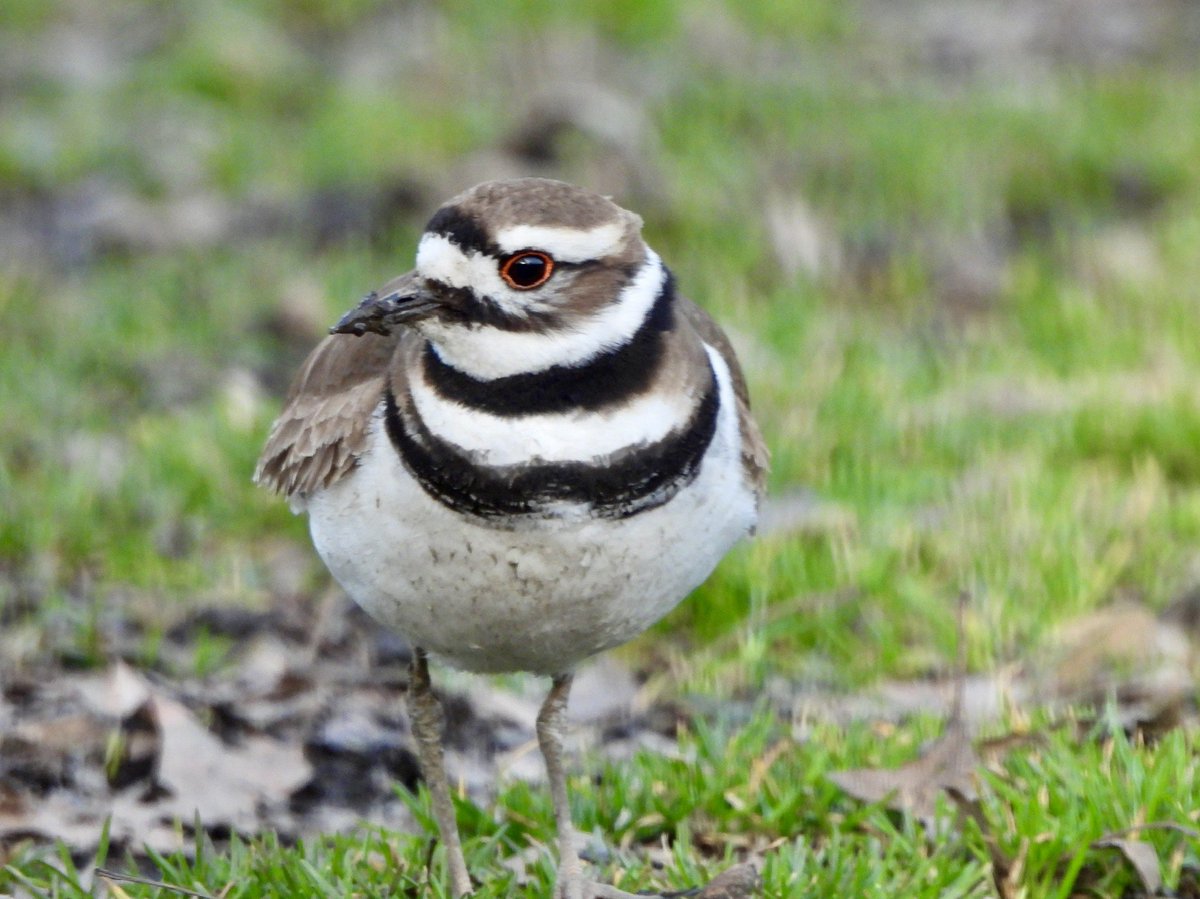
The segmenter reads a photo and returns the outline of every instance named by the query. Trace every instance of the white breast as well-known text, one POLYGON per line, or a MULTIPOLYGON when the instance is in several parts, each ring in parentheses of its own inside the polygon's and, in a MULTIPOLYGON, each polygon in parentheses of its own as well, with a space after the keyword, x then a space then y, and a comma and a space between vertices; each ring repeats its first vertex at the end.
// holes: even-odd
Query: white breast
POLYGON ((381 622, 454 665, 476 671, 529 671, 548 674, 566 671, 587 656, 631 639, 663 616, 707 577, 719 560, 755 523, 755 497, 743 474, 736 406, 728 369, 718 353, 707 348, 720 389, 720 412, 716 432, 695 479, 665 504, 622 520, 578 518, 523 522, 517 528, 498 528, 449 510, 428 495, 405 470, 376 417, 368 447, 354 475, 313 496, 309 503, 310 525, 315 546, 332 573, 352 597, 381 622))

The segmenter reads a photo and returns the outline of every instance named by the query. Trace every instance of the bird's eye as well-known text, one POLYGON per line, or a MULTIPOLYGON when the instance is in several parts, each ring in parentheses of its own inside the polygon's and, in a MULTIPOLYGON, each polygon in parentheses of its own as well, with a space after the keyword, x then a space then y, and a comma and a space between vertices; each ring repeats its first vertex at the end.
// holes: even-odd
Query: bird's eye
POLYGON ((544 252, 527 250, 510 255, 501 262, 500 273, 502 278, 510 287, 520 290, 527 290, 539 287, 548 281, 554 270, 554 260, 544 252))

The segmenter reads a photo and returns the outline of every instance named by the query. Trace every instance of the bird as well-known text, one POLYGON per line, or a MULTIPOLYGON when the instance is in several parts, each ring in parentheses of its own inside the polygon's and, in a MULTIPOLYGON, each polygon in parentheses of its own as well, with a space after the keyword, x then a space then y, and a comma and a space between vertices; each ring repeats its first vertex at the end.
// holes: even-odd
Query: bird
POLYGON ((306 514, 314 547, 338 584, 379 623, 401 634, 413 647, 406 702, 420 769, 430 794, 453 896, 469 895, 474 887, 463 856, 443 758, 443 712, 431 684, 429 659, 481 674, 523 671, 551 679, 535 725, 553 803, 557 846, 555 899, 626 896, 617 888, 585 879, 571 820, 563 745, 572 675, 581 661, 639 636, 700 585, 734 544, 754 530, 770 456, 750 409, 746 381, 727 336, 706 312, 677 292, 674 275, 642 237, 642 219, 608 198, 573 184, 541 178, 518 178, 481 183, 448 200, 431 216, 417 244, 414 268, 367 295, 335 324, 298 370, 258 461, 254 479, 306 514))

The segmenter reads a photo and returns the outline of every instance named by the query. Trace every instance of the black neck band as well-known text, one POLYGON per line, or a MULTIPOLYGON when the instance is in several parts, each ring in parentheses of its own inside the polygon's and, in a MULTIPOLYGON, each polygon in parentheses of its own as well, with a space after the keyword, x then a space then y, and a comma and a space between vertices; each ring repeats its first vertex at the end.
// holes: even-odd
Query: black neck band
POLYGON ((555 503, 583 504, 595 518, 621 519, 663 504, 696 477, 702 460, 715 434, 719 410, 718 384, 710 366, 709 386, 687 422, 658 442, 633 446, 596 460, 500 466, 487 465, 459 447, 431 434, 409 400, 401 408, 389 387, 385 399, 385 424, 390 441, 408 470, 430 496, 455 511, 485 519, 510 519, 541 515, 555 518, 555 503))
POLYGON ((605 351, 577 366, 558 365, 535 373, 514 375, 490 380, 480 380, 445 363, 430 345, 426 346, 422 362, 424 379, 440 396, 469 407, 498 416, 516 416, 565 412, 575 409, 591 411, 622 402, 646 389, 651 383, 663 358, 665 333, 674 328, 674 278, 666 271, 662 287, 644 322, 627 342, 605 351))

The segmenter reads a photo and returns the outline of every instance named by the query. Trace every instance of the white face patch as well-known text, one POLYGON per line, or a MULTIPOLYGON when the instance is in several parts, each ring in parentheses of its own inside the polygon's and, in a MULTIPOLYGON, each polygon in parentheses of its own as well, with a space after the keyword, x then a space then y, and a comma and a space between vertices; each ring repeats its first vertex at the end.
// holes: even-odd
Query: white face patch
POLYGON ((456 288, 469 288, 478 295, 490 298, 506 311, 517 315, 546 308, 544 304, 532 303, 532 297, 509 287, 500 276, 496 259, 476 251, 465 252, 444 235, 427 234, 422 237, 418 246, 416 265, 420 275, 456 288))
POLYGON ((643 323, 664 285, 667 273, 658 255, 647 247, 645 262, 636 275, 613 301, 590 316, 579 320, 573 329, 547 333, 510 331, 490 326, 468 327, 440 322, 435 318, 423 320, 416 327, 432 342, 439 357, 449 365, 478 379, 487 380, 523 373, 535 373, 557 365, 579 365, 608 349, 626 342, 643 323))
POLYGON ((579 263, 614 254, 620 249, 627 227, 621 220, 587 229, 525 225, 518 225, 500 230, 496 237, 496 243, 503 254, 509 254, 526 249, 542 250, 556 260, 569 263, 579 263))

